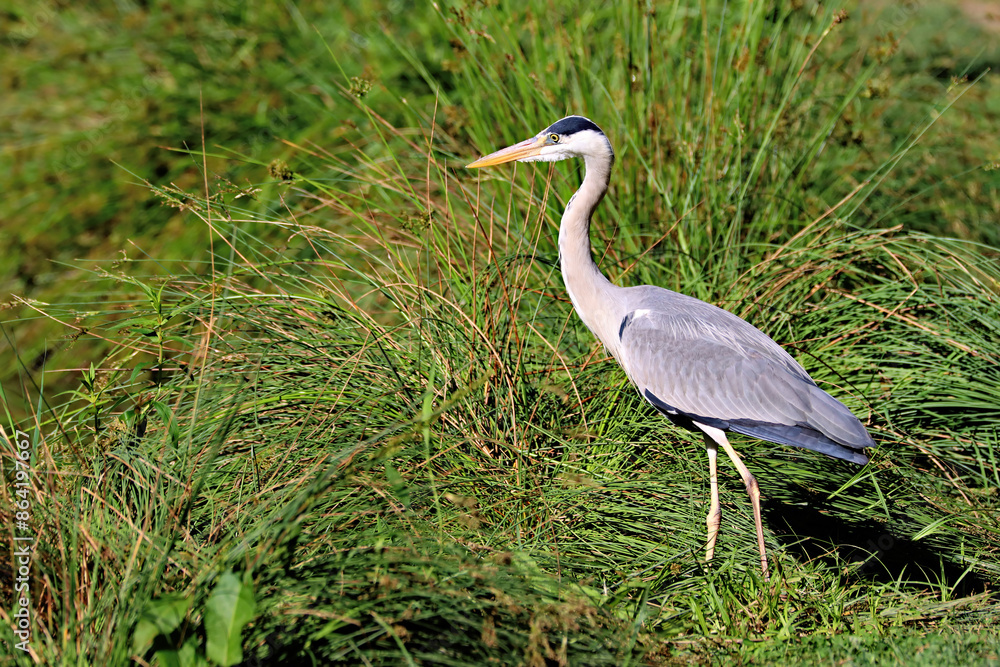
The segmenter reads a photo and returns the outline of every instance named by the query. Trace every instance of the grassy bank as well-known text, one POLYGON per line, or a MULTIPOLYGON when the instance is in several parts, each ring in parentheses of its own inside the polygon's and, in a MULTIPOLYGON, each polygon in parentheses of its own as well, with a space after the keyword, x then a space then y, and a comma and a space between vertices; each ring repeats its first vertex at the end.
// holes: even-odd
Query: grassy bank
MULTIPOLYGON (((984 145, 955 146, 954 155, 985 154, 978 166, 932 149, 956 141, 950 119, 966 102, 996 95, 967 61, 926 90, 910 87, 928 73, 895 61, 910 46, 872 21, 856 27, 829 9, 708 3, 690 8, 572 10, 539 5, 502 14, 492 7, 450 6, 404 15, 397 6, 352 9, 314 34, 295 15, 253 18, 290 26, 314 56, 266 72, 274 91, 295 88, 312 115, 258 154, 200 136, 216 114, 193 114, 183 178, 142 174, 131 196, 161 201, 165 216, 195 241, 162 232, 156 245, 130 244, 73 268, 87 286, 75 296, 21 303, 9 331, 51 327, 67 338, 61 351, 43 354, 39 368, 66 368, 81 348, 100 355, 80 373, 38 373, 20 341, 18 383, 5 383, 8 494, 13 494, 18 429, 31 441, 33 657, 45 663, 280 664, 306 654, 319 664, 661 664, 730 662, 780 664, 977 664, 997 660, 997 420, 997 262, 986 224, 948 240, 946 212, 983 211, 997 190, 984 145), (471 158, 530 135, 571 110, 597 119, 618 148, 612 188, 594 226, 594 249, 617 284, 657 283, 724 306, 771 334, 867 423, 880 446, 865 469, 760 442, 736 441, 762 486, 774 577, 765 583, 755 569, 752 516, 736 472, 723 468, 723 531, 715 563, 701 563, 708 484, 703 445, 653 414, 571 311, 558 271, 555 241, 561 208, 578 183, 578 165, 524 165, 477 175, 460 169, 471 158), (974 197, 938 185, 937 173, 981 185, 974 197), (41 391, 70 375, 72 394, 41 391)), ((238 25, 220 11, 206 25, 238 25)))

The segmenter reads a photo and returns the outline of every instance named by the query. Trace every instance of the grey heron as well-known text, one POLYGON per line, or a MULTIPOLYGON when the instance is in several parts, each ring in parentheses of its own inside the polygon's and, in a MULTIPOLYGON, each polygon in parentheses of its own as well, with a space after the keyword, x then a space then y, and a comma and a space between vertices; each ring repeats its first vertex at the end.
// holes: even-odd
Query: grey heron
POLYGON ((473 161, 467 168, 479 168, 511 162, 558 161, 576 157, 584 159, 585 173, 582 184, 567 204, 559 228, 559 255, 565 287, 580 318, 618 362, 642 396, 673 423, 703 434, 707 449, 710 477, 710 506, 707 518, 706 561, 713 557, 721 520, 716 457, 720 445, 734 464, 746 486, 752 504, 762 571, 768 577, 758 484, 726 437, 727 430, 778 444, 802 447, 862 465, 869 461, 863 450, 875 444, 866 429, 847 407, 817 386, 803 367, 767 335, 734 314, 703 301, 656 286, 618 287, 605 278, 592 257, 589 234, 591 217, 607 191, 616 154, 604 132, 589 119, 574 115, 561 119, 533 137, 473 161))

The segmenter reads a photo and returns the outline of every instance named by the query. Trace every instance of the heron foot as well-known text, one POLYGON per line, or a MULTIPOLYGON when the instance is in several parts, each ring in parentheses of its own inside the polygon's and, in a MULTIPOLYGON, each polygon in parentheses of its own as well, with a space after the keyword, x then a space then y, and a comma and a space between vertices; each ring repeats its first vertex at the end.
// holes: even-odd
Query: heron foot
POLYGON ((706 553, 706 562, 713 558, 715 546, 721 522, 721 510, 719 498, 717 466, 717 460, 718 452, 716 443, 706 434, 705 438, 710 472, 710 506, 706 521, 708 531, 706 553))
POLYGON ((717 505, 710 509, 706 521, 708 531, 706 555, 706 562, 712 560, 714 553, 715 546, 721 522, 721 508, 717 505))

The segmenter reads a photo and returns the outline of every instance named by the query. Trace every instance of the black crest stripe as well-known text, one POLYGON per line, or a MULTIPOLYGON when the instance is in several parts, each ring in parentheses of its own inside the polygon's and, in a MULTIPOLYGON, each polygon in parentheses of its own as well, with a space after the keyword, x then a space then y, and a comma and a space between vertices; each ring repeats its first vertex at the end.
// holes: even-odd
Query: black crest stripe
POLYGON ((581 116, 569 116, 556 122, 546 129, 545 133, 554 133, 562 135, 571 135, 580 131, 589 130, 603 134, 603 131, 594 123, 588 119, 581 116))

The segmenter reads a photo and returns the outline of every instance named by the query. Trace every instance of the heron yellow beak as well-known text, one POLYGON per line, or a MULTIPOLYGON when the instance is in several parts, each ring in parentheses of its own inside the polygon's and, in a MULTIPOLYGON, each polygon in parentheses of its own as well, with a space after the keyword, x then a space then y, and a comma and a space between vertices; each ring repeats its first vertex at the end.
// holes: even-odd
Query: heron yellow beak
POLYGON ((485 156, 467 165, 467 168, 479 168, 497 165, 538 155, 545 145, 545 137, 540 138, 532 138, 500 150, 485 156))

